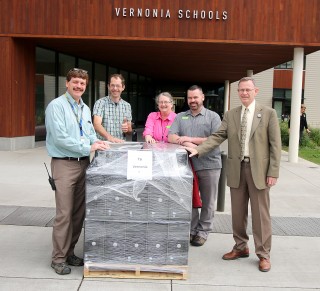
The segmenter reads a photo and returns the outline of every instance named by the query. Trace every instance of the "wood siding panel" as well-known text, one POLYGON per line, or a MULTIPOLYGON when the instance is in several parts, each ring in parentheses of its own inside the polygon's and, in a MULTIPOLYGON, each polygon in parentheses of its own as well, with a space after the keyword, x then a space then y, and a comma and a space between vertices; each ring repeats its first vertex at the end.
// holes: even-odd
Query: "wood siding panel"
POLYGON ((174 1, 170 0, 107 0, 71 0, 67 1, 59 0, 31 0, 27 1, 15 0, 0 0, 1 9, 0 16, 0 34, 36 35, 41 36, 48 35, 65 37, 104 38, 121 38, 195 40, 218 42, 226 41, 231 42, 276 43, 295 45, 299 44, 320 45, 320 0, 237 0, 223 0, 215 1, 201 0, 197 1, 191 0, 174 1), (137 17, 137 8, 142 8, 143 14, 148 9, 158 9, 159 15, 162 8, 165 16, 167 9, 170 13, 170 18, 160 17, 137 17), (126 16, 116 16, 116 8, 126 8, 126 16), (227 20, 222 20, 223 11, 226 11, 228 16, 227 20), (179 19, 178 10, 183 11, 184 18, 179 19), (208 19, 209 11, 213 11, 214 19, 208 19), (134 17, 130 17, 130 8, 134 9, 134 17), (190 11, 191 19, 186 18, 186 11, 190 11), (194 13, 198 13, 198 19, 193 18, 194 13), (205 14, 205 19, 201 19, 201 13, 205 14))
POLYGON ((12 114, 11 110, 12 105, 11 90, 11 52, 10 48, 12 44, 11 38, 5 37, 0 37, 0 56, 1 54, 0 71, 4 73, 2 73, 2 84, 0 94, 0 114, 1 118, 0 127, 0 137, 7 137, 11 134, 12 114))
POLYGON ((0 129, 0 137, 6 137, 30 136, 34 135, 35 129, 35 64, 34 59, 35 51, 34 46, 30 43, 26 44, 23 40, 15 41, 9 38, 0 37, 0 55, 3 56, 0 65, 0 71, 5 72, 2 76, 3 85, 0 94, 0 114, 1 118, 0 129))
POLYGON ((11 125, 12 135, 13 137, 22 136, 31 136, 35 134, 35 46, 30 42, 26 43, 24 40, 14 40, 14 44, 12 64, 13 69, 12 72, 12 109, 11 107, 13 120, 11 125))
POLYGON ((291 89, 292 87, 292 81, 293 71, 290 69, 275 69, 274 72, 274 88, 284 89, 286 88, 291 89))
MULTIPOLYGON (((292 89, 292 85, 293 71, 292 69, 275 69, 274 72, 274 88, 285 89, 292 89)), ((302 88, 304 88, 305 82, 304 83, 305 77, 305 70, 303 73, 303 83, 302 88)))

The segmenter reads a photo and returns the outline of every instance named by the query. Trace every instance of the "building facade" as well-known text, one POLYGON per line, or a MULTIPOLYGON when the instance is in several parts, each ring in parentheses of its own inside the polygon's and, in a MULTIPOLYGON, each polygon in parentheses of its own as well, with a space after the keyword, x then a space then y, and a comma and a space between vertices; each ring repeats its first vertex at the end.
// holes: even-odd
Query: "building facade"
MULTIPOLYGON (((292 86, 293 68, 294 64, 293 60, 270 69, 254 75, 254 77, 260 90, 257 100, 263 104, 274 108, 277 112, 279 120, 283 118, 288 119, 291 113, 292 86)), ((318 51, 305 56, 302 88, 301 97, 301 104, 305 104, 307 108, 307 119, 309 127, 320 128, 320 51, 318 51)), ((237 92, 237 82, 231 83, 230 106, 232 108, 241 104, 237 92)))
MULTIPOLYGON (((247 74, 249 69, 259 79, 263 71, 266 75, 261 83, 261 101, 269 105, 273 87, 267 87, 272 77, 269 69, 293 59, 294 49, 301 48, 312 64, 312 54, 320 49, 320 2, 316 0, 303 1, 299 0, 248 0, 192 1, 142 0, 122 1, 50 0, 46 1, 36 0, 23 1, 17 0, 0 0, 0 53, 1 57, 0 70, 4 71, 0 95, 0 113, 2 121, 0 125, 0 150, 13 150, 34 147, 36 138, 43 136, 43 113, 48 102, 63 92, 66 72, 72 67, 80 67, 89 71, 91 80, 84 98, 85 102, 91 107, 97 99, 106 94, 107 76, 113 72, 123 73, 127 81, 124 98, 131 103, 135 120, 142 124, 148 113, 154 109, 154 97, 159 91, 170 90, 177 99, 177 105, 181 106, 187 87, 194 84, 203 85, 207 98, 207 106, 220 112, 223 104, 229 101, 229 96, 224 95, 226 84, 231 84, 247 74)), ((307 95, 315 95, 308 85, 318 76, 305 75, 305 102, 308 107, 308 117, 318 112, 312 113, 307 95)), ((236 105, 231 87, 231 95, 229 108, 236 105)))

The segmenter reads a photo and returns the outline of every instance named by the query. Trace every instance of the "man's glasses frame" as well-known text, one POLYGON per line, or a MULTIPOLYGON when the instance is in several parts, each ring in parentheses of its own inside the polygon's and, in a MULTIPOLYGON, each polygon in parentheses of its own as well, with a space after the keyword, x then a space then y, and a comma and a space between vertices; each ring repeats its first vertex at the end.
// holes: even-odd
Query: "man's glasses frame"
POLYGON ((242 94, 243 93, 248 93, 256 89, 254 88, 252 89, 238 89, 237 91, 242 94))

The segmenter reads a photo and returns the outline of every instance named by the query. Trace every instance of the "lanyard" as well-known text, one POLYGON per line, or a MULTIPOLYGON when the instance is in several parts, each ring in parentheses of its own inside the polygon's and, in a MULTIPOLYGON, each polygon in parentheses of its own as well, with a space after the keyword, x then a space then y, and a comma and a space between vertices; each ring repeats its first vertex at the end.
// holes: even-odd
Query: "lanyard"
POLYGON ((75 111, 74 106, 69 100, 66 94, 65 93, 65 98, 66 96, 67 100, 71 107, 75 117, 79 126, 80 131, 80 135, 82 138, 83 134, 82 121, 83 108, 81 105, 81 111, 80 118, 79 120, 79 116, 75 111))

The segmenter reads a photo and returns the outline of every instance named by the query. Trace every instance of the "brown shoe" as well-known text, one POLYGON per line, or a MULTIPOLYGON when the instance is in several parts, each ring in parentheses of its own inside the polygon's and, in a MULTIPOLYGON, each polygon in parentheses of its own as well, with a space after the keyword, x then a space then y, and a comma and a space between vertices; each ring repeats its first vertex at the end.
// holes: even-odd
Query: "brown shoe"
POLYGON ((206 239, 197 235, 196 234, 191 242, 191 245, 196 246, 200 246, 204 245, 204 244, 206 241, 206 239))
POLYGON ((270 271, 271 267, 270 259, 264 258, 261 257, 260 259, 259 266, 259 270, 262 272, 266 272, 270 271))
POLYGON ((247 248, 241 251, 232 250, 232 251, 223 255, 222 259, 227 260, 236 260, 234 259, 249 257, 249 249, 247 248))

